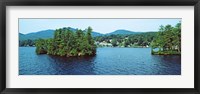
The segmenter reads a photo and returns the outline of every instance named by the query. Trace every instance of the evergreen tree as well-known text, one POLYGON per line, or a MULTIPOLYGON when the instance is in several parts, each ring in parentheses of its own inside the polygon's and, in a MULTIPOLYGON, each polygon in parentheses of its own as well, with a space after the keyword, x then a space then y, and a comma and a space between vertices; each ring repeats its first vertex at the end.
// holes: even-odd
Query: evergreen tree
POLYGON ((69 28, 56 29, 54 34, 54 38, 52 39, 40 39, 36 41, 36 53, 39 54, 46 54, 62 56, 76 56, 91 55, 95 55, 96 53, 96 46, 93 39, 91 35, 92 31, 92 28, 90 27, 89 26, 87 30, 86 28, 86 32, 82 30, 78 29, 75 31, 74 31, 69 28))
MULTIPOLYGON (((179 23, 174 27, 170 26, 172 25, 160 26, 160 27, 157 37, 155 38, 151 44, 152 48, 152 49, 156 48, 159 48, 159 51, 155 54, 180 54, 181 52, 181 23, 179 23)), ((152 50, 152 53, 154 53, 153 50, 152 50)))

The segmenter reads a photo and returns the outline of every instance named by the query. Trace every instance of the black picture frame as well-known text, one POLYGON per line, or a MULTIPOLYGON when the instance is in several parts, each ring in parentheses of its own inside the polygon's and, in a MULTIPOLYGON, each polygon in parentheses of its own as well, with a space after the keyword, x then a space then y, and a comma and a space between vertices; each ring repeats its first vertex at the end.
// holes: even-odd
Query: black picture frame
POLYGON ((200 94, 200 66, 199 61, 200 63, 200 58, 198 57, 200 52, 199 48, 200 46, 200 15, 200 0, 0 0, 0 31, 0 84, 0 92, 3 94, 30 94, 34 93, 41 94, 72 94, 103 94, 115 94, 113 93, 120 94, 200 94), (50 88, 27 88, 6 88, 6 6, 170 6, 193 6, 195 7, 194 11, 195 15, 194 19, 195 23, 194 22, 195 35, 194 40, 195 38, 195 58, 194 56, 195 62, 194 72, 195 74, 194 80, 195 85, 194 88, 132 88, 134 89, 128 88, 76 88, 64 89, 58 88, 60 89, 50 88))

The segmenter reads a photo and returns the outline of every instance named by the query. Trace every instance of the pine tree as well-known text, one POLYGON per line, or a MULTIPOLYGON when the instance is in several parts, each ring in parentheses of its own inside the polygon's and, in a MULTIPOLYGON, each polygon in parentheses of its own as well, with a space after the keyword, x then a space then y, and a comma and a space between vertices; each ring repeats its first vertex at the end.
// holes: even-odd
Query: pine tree
POLYGON ((89 26, 86 30, 86 32, 82 30, 78 29, 75 31, 69 28, 56 29, 54 34, 54 38, 52 39, 40 39, 36 41, 36 53, 39 54, 46 54, 62 56, 76 56, 91 55, 95 55, 96 53, 96 46, 93 39, 91 34, 92 32, 92 28, 90 27, 89 26))

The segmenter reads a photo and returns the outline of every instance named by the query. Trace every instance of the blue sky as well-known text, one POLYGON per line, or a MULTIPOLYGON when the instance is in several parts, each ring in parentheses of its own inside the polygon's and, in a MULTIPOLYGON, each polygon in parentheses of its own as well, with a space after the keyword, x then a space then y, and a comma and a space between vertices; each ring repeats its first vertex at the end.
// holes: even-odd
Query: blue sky
POLYGON ((70 27, 74 28, 85 29, 89 26, 93 27, 93 31, 105 34, 105 33, 109 33, 119 29, 123 29, 133 31, 141 32, 156 31, 158 30, 160 25, 165 25, 169 24, 173 26, 175 26, 179 21, 180 23, 181 19, 19 19, 19 32, 24 34, 41 31, 42 30, 52 29, 56 29, 66 27, 70 27))

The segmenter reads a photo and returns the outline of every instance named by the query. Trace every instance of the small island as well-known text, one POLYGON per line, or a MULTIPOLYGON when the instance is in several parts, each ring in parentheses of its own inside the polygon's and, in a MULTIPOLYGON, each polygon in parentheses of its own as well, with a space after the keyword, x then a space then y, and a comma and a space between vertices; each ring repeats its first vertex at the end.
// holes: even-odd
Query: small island
POLYGON ((94 41, 91 35, 92 29, 93 28, 89 27, 85 30, 78 29, 74 30, 73 30, 70 28, 64 28, 56 29, 53 38, 45 39, 40 39, 36 40, 35 47, 36 45, 36 53, 39 54, 44 54, 60 56, 67 56, 65 57, 74 56, 91 56, 96 54, 96 46, 94 41))

